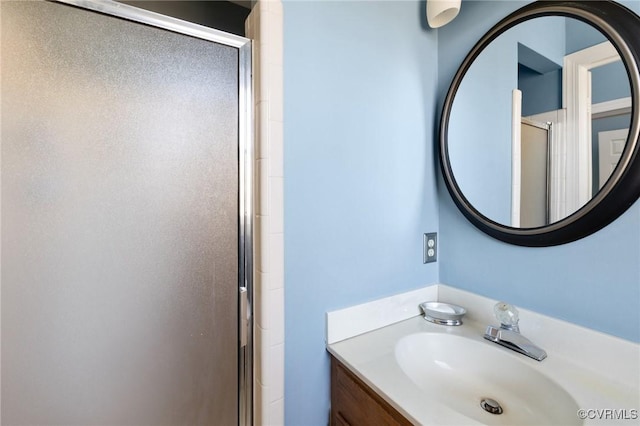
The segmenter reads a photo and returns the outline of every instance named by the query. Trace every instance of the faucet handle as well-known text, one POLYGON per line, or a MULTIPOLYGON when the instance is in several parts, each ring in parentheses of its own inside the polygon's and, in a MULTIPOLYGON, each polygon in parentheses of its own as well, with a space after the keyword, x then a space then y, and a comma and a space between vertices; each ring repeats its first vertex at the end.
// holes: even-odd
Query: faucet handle
POLYGON ((519 331, 518 323, 519 321, 519 316, 518 311, 515 306, 504 302, 498 302, 494 307, 494 313, 496 317, 503 327, 515 331, 519 331))

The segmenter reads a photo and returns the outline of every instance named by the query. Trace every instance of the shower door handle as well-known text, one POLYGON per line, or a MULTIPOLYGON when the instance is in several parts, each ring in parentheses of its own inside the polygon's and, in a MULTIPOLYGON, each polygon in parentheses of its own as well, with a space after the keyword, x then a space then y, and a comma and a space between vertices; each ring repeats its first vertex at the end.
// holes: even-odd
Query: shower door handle
POLYGON ((250 320, 249 322, 250 316, 249 307, 248 292, 246 287, 240 287, 239 302, 239 332, 240 348, 247 346, 249 328, 250 320))

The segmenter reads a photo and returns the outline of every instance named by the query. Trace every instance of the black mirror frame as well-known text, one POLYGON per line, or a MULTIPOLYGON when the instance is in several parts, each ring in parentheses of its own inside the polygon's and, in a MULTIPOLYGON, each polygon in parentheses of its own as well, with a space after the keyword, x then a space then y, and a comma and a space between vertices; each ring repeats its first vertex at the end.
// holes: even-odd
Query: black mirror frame
POLYGON ((640 196, 640 36, 640 17, 622 5, 613 1, 544 1, 535 2, 519 9, 502 20, 484 35, 466 57, 455 75, 444 102, 439 131, 440 163, 446 185, 456 205, 467 219, 480 230, 497 239, 515 245, 534 247, 554 246, 575 241, 592 234, 606 226, 627 210, 640 196), (563 16, 581 20, 601 31, 612 43, 618 51, 626 67, 631 87, 632 97, 631 122, 629 134, 621 159, 606 184, 588 203, 571 215, 557 222, 537 228, 514 228, 495 222, 481 214, 465 198, 455 180, 449 159, 448 146, 448 124, 454 99, 463 78, 478 55, 498 36, 512 27, 527 20, 545 16, 563 16))

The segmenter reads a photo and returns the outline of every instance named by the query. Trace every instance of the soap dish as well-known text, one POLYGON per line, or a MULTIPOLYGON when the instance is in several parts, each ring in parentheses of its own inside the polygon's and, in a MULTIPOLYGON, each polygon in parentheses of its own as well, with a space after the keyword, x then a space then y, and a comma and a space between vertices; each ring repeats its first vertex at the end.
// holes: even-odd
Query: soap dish
POLYGON ((457 326, 462 324, 462 318, 466 313, 466 309, 462 307, 452 304, 440 302, 425 302, 419 305, 424 313, 424 319, 430 322, 441 325, 457 326))

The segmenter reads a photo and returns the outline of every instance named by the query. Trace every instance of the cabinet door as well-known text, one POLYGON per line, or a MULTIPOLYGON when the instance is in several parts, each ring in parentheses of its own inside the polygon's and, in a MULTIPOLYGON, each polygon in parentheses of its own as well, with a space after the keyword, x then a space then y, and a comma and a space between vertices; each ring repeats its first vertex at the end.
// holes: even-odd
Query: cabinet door
POLYGON ((364 425, 387 426, 412 425, 407 419, 334 358, 332 358, 331 397, 331 423, 335 426, 348 425, 355 426, 364 425))

